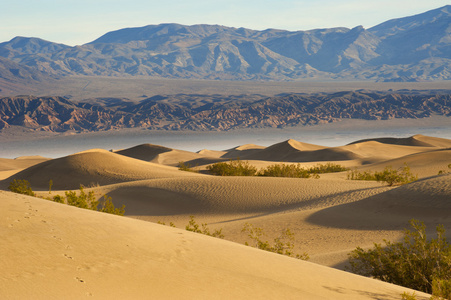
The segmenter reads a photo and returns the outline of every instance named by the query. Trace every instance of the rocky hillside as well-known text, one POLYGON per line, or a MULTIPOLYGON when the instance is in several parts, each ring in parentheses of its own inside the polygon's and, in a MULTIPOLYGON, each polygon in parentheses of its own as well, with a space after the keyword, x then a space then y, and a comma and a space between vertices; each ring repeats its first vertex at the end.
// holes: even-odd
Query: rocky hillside
POLYGON ((138 28, 128 28, 110 32, 90 43, 81 46, 71 47, 34 38, 17 37, 8 42, 0 43, 0 56, 19 64, 33 68, 48 75, 54 75, 154 76, 170 78, 187 78, 253 80, 257 79, 272 80, 291 80, 299 78, 394 81, 451 80, 451 5, 418 15, 388 21, 369 29, 360 26, 352 29, 345 28, 318 29, 306 31, 290 31, 271 29, 261 31, 212 25, 200 25, 186 26, 178 24, 151 25, 138 28))
POLYGON ((208 95, 189 95, 155 96, 134 104, 124 99, 92 99, 84 102, 74 103, 63 97, 35 97, 31 96, 9 97, 0 99, 0 131, 13 125, 26 127, 35 130, 62 132, 70 130, 77 131, 94 131, 136 127, 167 130, 227 130, 241 128, 285 127, 299 125, 311 125, 332 122, 342 119, 363 119, 376 120, 398 118, 421 118, 433 115, 442 115, 451 116, 451 93, 444 91, 440 93, 390 93, 362 91, 358 92, 344 92, 329 94, 290 94, 273 97, 266 97, 257 95, 220 97, 208 95))

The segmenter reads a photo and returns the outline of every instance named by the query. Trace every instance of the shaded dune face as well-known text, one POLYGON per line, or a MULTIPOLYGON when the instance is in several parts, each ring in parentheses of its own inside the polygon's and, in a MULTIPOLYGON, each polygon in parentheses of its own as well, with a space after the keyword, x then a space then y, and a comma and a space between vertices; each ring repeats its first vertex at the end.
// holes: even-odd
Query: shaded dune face
POLYGON ((373 182, 360 182, 356 181, 343 183, 335 180, 323 180, 288 178, 222 177, 205 177, 191 177, 171 179, 148 180, 104 187, 110 196, 111 195, 117 205, 126 205, 127 209, 126 215, 141 215, 156 216, 164 214, 168 215, 189 214, 212 214, 216 215, 229 214, 249 214, 270 213, 298 208, 303 210, 328 206, 332 204, 353 202, 373 194, 379 193, 381 188, 386 189, 373 182))
POLYGON ((157 157, 160 154, 172 151, 172 149, 163 146, 148 144, 143 144, 134 147, 122 150, 116 151, 115 153, 119 154, 133 158, 142 160, 147 161, 151 161, 157 157))
POLYGON ((451 225, 449 218, 451 209, 451 174, 446 174, 422 179, 381 193, 361 200, 357 202, 330 207, 313 214, 307 221, 325 226, 342 228, 365 229, 376 229, 391 230, 399 228, 406 225, 412 218, 421 220, 432 227, 428 229, 432 231, 437 223, 444 224, 446 227, 451 225))

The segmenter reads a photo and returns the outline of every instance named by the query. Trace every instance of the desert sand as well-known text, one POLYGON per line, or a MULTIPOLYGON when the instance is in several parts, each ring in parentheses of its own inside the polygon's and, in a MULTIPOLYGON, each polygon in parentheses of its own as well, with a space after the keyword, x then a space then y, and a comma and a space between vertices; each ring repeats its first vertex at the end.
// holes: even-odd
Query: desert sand
MULTIPOLYGON (((203 150, 196 153, 148 144, 113 152, 99 149, 82 152, 56 159, 35 158, 31 157, 15 160, 0 160, 0 229, 3 239, 0 245, 0 267, 0 299, 95 298, 147 299, 151 298, 178 299, 229 299, 233 298, 308 299, 399 299, 405 288, 344 272, 348 253, 358 246, 369 247, 384 240, 398 241, 411 218, 424 221, 430 234, 442 223, 451 237, 451 149, 451 140, 418 135, 401 139, 384 138, 360 141, 338 147, 326 147, 289 140, 267 147, 249 144, 222 151, 203 150), (419 180, 406 185, 389 187, 378 182, 346 180, 347 172, 321 174, 319 179, 254 177, 217 177, 206 173, 206 165, 239 157, 260 168, 275 163, 298 163, 307 167, 322 163, 331 162, 362 171, 381 170, 387 166, 400 169, 406 162, 419 180), (8 183, 14 179, 27 179, 39 196, 48 197, 49 180, 53 181, 52 195, 63 194, 65 190, 76 190, 82 184, 100 196, 106 193, 111 196, 116 206, 126 205, 125 217, 81 209, 7 191, 8 183), (246 222, 264 230, 266 240, 272 240, 288 227, 295 235, 297 253, 307 252, 311 259, 307 262, 242 245, 250 239, 241 230, 246 222), (225 239, 215 238, 183 230, 192 214, 199 223, 207 223, 210 229, 222 229, 225 239), (181 171, 176 166, 182 161, 193 166, 199 173, 181 171), (178 229, 154 223, 158 221, 175 224, 178 229), (441 169, 446 174, 437 175, 441 169)), ((428 296, 417 292, 418 299, 428 296)))

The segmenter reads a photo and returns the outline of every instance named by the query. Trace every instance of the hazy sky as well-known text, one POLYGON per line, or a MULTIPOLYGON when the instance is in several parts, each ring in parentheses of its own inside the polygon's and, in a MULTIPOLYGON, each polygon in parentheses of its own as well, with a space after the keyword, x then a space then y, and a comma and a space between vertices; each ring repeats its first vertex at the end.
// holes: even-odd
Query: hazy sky
POLYGON ((105 0, 1 0, 0 9, 0 42, 7 41, 16 36, 37 37, 54 42, 70 45, 80 45, 94 40, 107 32, 127 27, 136 27, 164 23, 176 23, 188 25, 197 24, 215 24, 261 30, 269 28, 292 30, 306 30, 318 28, 343 27, 351 28, 360 25, 368 28, 390 19, 409 16, 447 5, 449 1, 437 0, 377 0, 371 1, 351 0, 211 0, 105 0))

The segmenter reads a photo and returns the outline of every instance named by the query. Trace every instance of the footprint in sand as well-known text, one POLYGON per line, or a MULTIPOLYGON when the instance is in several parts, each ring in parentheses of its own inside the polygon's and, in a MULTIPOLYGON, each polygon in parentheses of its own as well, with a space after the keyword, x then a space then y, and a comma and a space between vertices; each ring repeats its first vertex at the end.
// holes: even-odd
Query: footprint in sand
POLYGON ((85 281, 79 277, 75 277, 76 280, 81 283, 85 283, 85 281))

